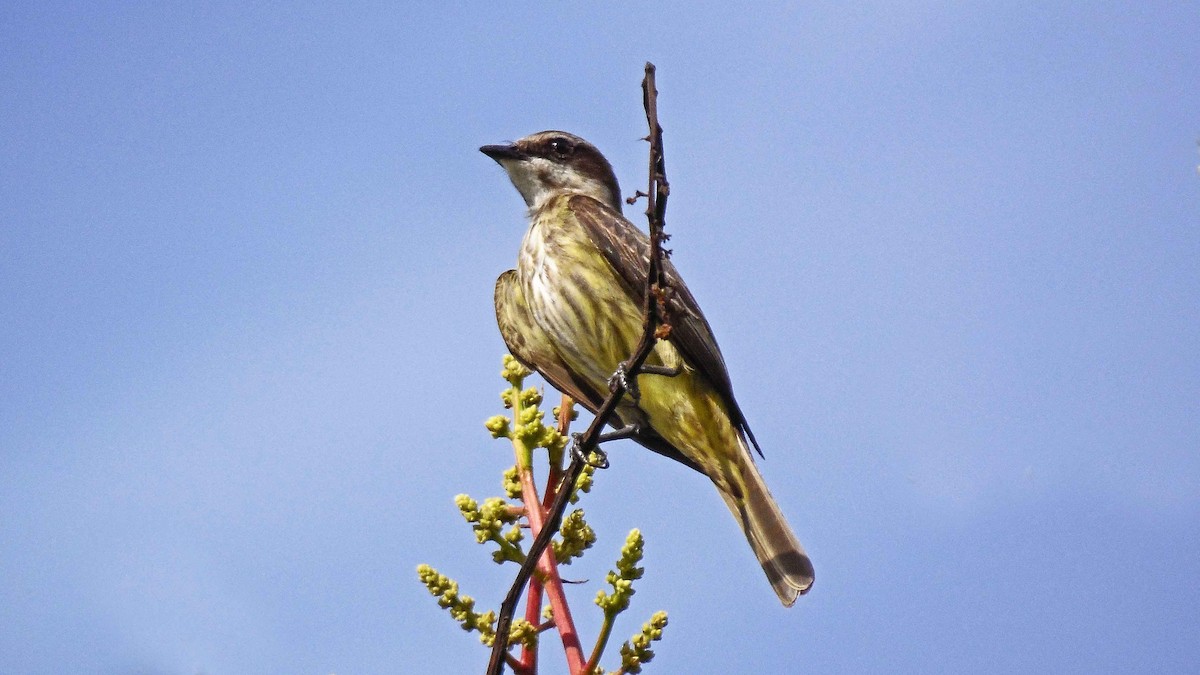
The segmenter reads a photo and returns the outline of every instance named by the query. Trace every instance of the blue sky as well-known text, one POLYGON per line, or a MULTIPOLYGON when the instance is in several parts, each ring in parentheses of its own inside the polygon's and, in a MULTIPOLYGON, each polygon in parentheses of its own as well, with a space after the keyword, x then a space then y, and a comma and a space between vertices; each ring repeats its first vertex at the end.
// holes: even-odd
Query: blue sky
POLYGON ((414 578, 422 561, 455 576, 483 604, 498 604, 513 570, 494 566, 455 512, 454 494, 493 495, 512 454, 480 424, 498 411, 500 342, 491 312, 492 282, 513 263, 524 225, 521 198, 478 146, 557 127, 588 137, 612 159, 627 194, 644 184, 645 149, 639 85, 645 60, 657 63, 672 197, 667 217, 675 260, 715 328, 742 404, 766 452, 762 471, 817 566, 816 588, 789 611, 780 608, 721 501, 703 478, 632 445, 618 445, 586 506, 602 540, 571 574, 591 581, 572 598, 585 637, 598 625, 591 597, 630 527, 646 533, 646 577, 617 636, 628 636, 658 608, 672 617, 651 672, 1194 672, 1200 664, 1200 272, 1199 15, 1181 3, 907 3, 732 6, 485 7, 162 5, 15 3, 0 11, 0 658, 2 673, 480 673, 487 654, 440 611, 414 578))

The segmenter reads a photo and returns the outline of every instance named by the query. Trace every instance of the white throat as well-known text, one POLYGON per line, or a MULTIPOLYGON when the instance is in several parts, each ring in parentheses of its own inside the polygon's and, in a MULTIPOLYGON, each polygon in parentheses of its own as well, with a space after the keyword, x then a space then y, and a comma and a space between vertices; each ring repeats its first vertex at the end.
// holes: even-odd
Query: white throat
POLYGON ((575 193, 590 196, 605 204, 618 203, 619 196, 611 195, 609 188, 601 181, 581 173, 566 165, 552 162, 540 156, 521 160, 505 160, 501 162, 512 182, 532 210, 537 210, 548 198, 564 193, 575 193))

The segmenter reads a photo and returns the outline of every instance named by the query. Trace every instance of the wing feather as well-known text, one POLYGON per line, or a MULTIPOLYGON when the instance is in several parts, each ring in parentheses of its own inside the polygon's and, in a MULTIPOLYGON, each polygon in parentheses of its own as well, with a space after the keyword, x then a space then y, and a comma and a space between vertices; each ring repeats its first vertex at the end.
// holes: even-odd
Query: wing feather
MULTIPOLYGON (((729 411, 732 421, 748 438, 761 455, 761 450, 733 394, 731 381, 724 360, 711 329, 699 306, 671 261, 665 258, 663 270, 666 281, 675 292, 669 303, 672 321, 671 342, 687 361, 711 383, 721 396, 729 411)), ((621 215, 603 203, 584 195, 572 195, 569 207, 596 247, 600 250, 626 287, 626 291, 641 304, 644 300, 650 248, 648 236, 621 215)))

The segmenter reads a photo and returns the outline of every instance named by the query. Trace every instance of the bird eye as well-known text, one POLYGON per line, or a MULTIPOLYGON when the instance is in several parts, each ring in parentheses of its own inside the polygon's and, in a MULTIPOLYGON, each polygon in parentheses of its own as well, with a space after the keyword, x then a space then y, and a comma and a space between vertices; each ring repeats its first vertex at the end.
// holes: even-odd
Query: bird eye
POLYGON ((573 153, 574 147, 568 139, 560 137, 556 137, 549 141, 549 148, 555 155, 561 158, 565 158, 573 153))

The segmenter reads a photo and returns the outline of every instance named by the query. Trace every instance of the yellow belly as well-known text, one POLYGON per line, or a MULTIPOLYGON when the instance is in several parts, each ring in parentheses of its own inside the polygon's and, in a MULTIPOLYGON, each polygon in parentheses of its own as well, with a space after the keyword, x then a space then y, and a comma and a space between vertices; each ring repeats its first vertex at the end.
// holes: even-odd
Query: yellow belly
MULTIPOLYGON (((605 258, 581 229, 561 226, 572 218, 556 209, 547 209, 535 219, 523 245, 518 270, 534 320, 547 332, 564 361, 573 372, 587 380, 596 391, 608 391, 608 381, 620 363, 631 356, 642 334, 642 309, 605 258)), ((622 420, 641 419, 713 477, 725 474, 724 466, 744 450, 719 394, 668 341, 659 341, 647 363, 675 368, 682 365, 682 372, 675 376, 644 374, 637 376, 642 398, 636 403, 627 397, 621 407, 622 420)))

